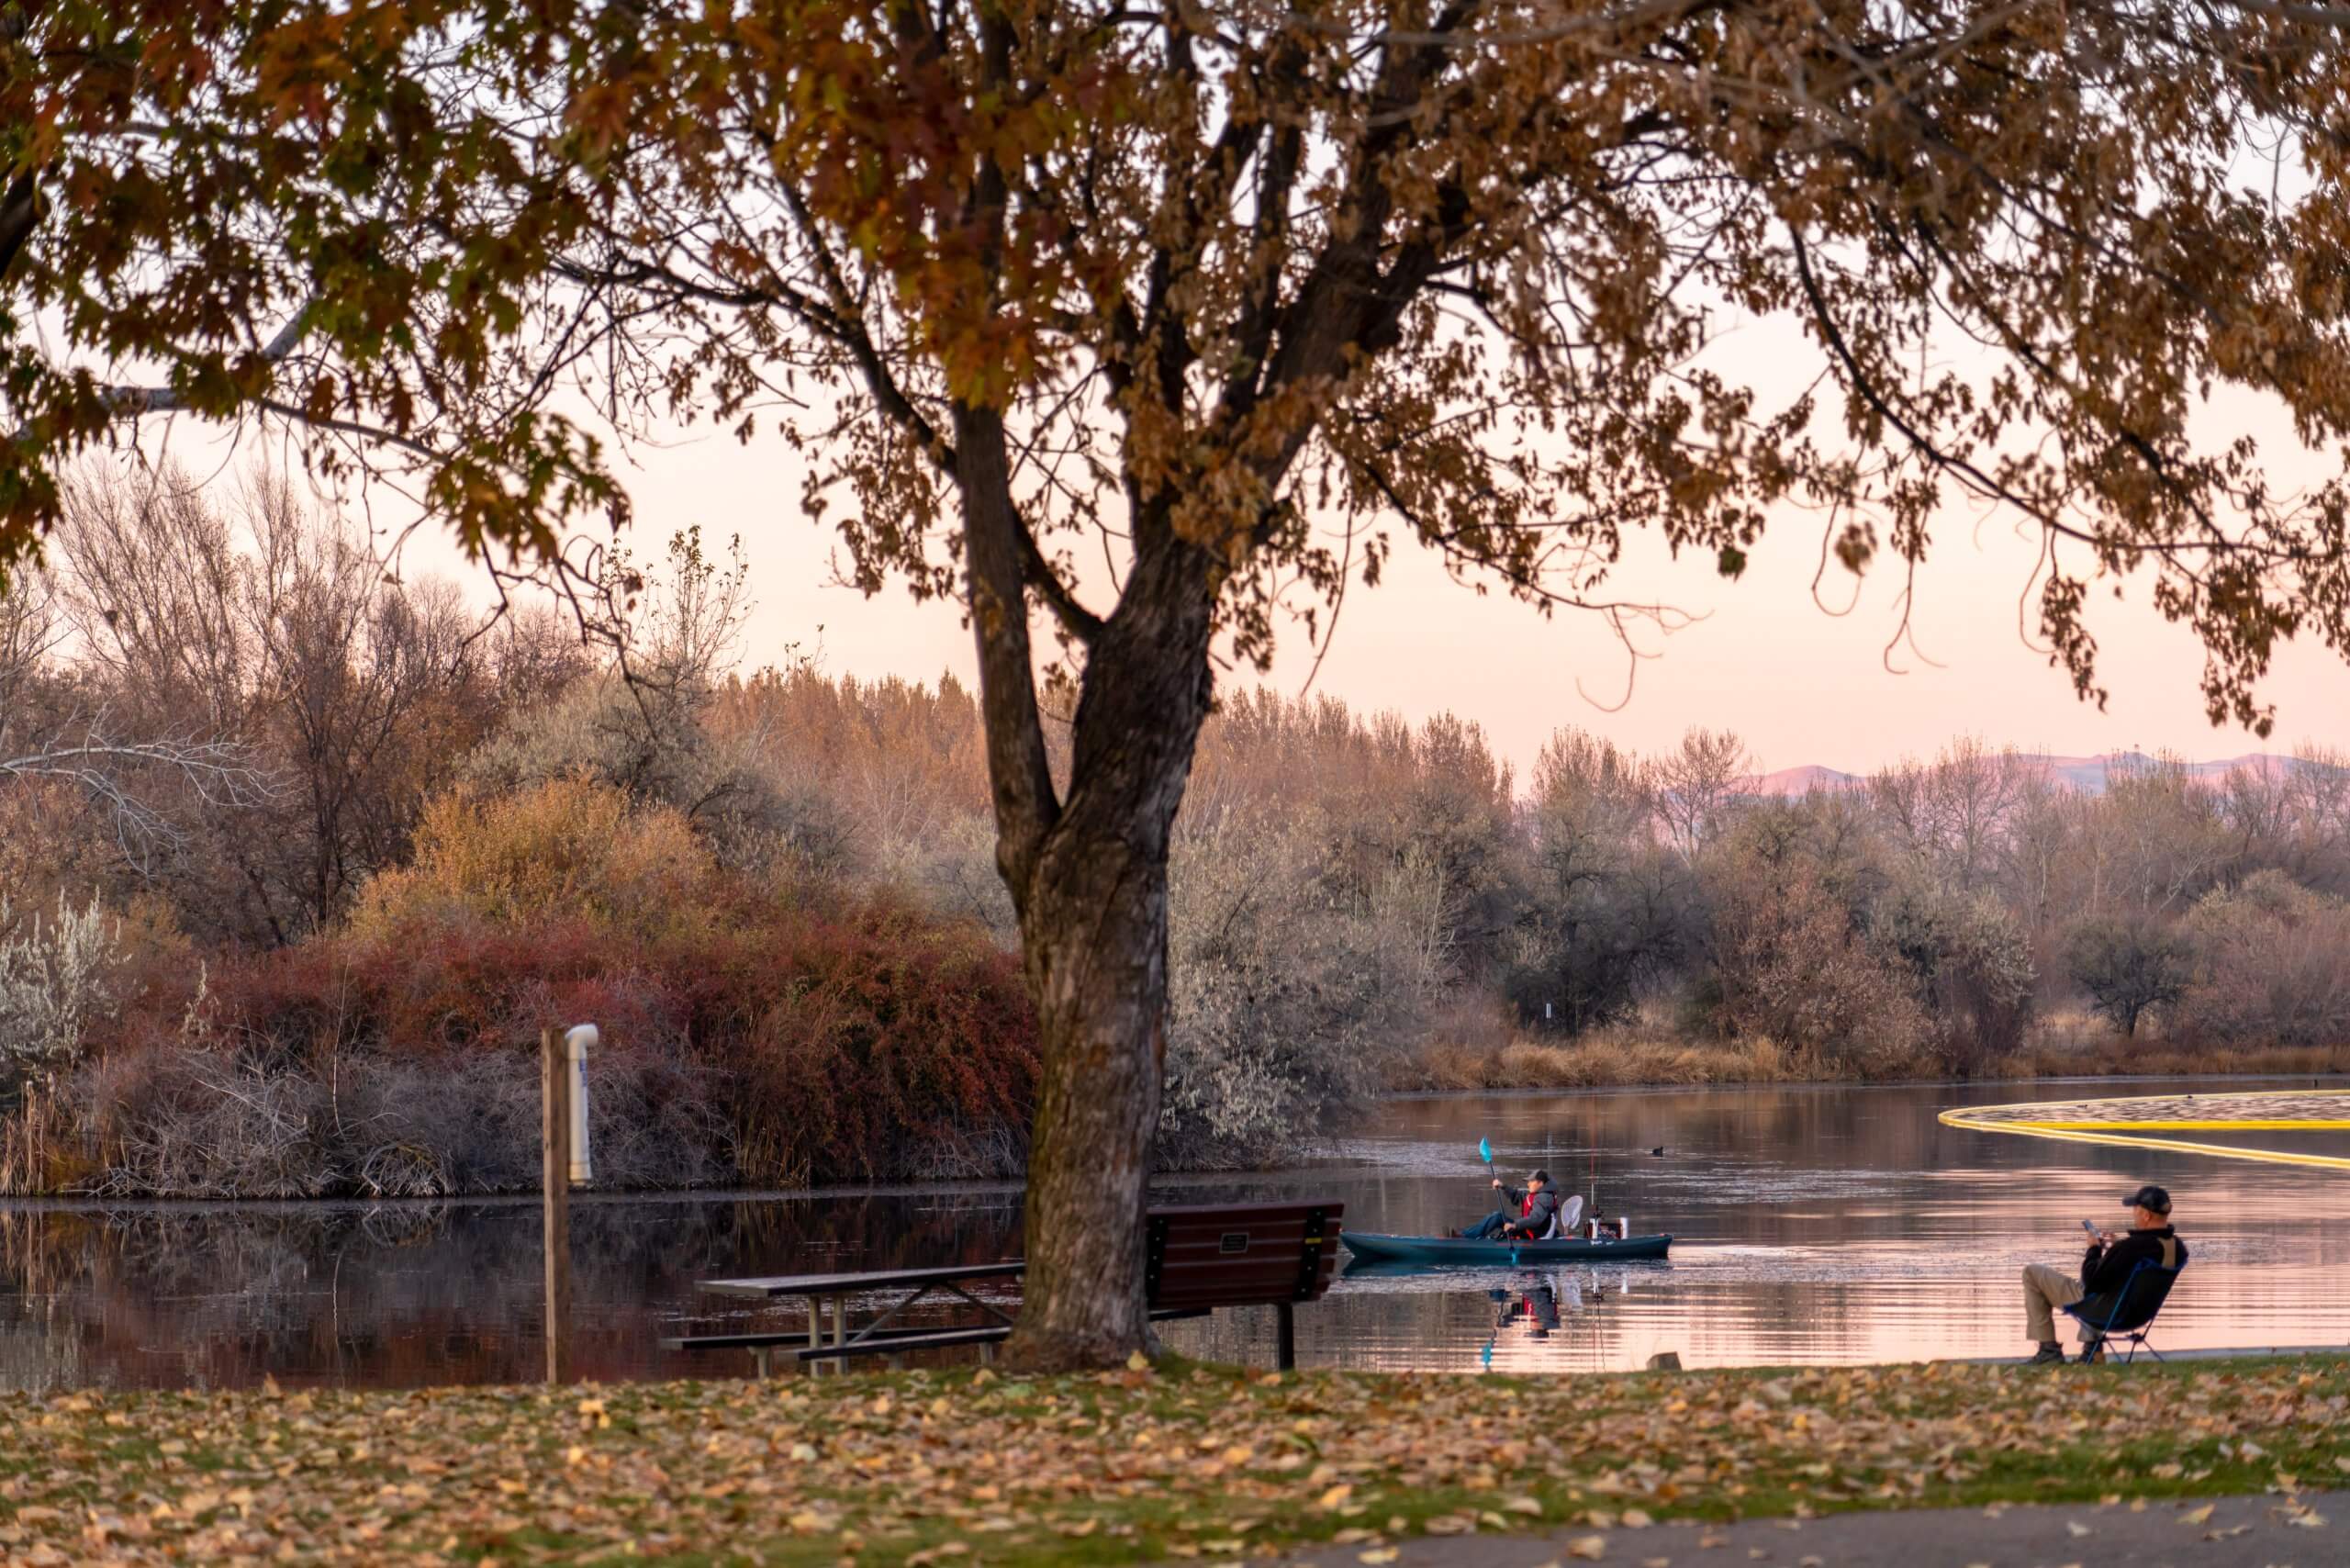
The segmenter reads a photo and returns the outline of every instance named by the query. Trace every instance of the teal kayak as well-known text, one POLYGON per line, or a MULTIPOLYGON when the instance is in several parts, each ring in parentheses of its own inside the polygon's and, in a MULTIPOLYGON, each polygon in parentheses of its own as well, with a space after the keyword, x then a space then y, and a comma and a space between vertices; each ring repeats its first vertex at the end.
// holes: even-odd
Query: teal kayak
POLYGON ((1638 1236, 1621 1239, 1572 1238, 1549 1240, 1501 1240, 1379 1235, 1348 1230, 1341 1233, 1342 1243, 1359 1259, 1424 1263, 1505 1264, 1566 1260, 1628 1261, 1666 1258, 1673 1238, 1669 1235, 1638 1236))

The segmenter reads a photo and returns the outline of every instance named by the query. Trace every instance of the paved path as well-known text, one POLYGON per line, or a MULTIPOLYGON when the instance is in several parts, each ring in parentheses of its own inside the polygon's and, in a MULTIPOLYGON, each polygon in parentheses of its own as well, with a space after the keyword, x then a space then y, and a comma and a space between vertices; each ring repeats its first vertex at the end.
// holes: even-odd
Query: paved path
MULTIPOLYGON (((1422 1538, 1398 1544, 1395 1568, 1536 1568, 1555 1563, 1575 1568, 1584 1560, 1628 1568, 2329 1568, 2350 1561, 2350 1492, 2310 1493, 2292 1502, 2277 1495, 2217 1499, 2204 1515, 2206 1500, 2147 1503, 2143 1509, 2092 1504, 1847 1514, 1807 1521, 1754 1521, 1723 1527, 1669 1522, 1639 1530, 1572 1529, 1543 1536, 1422 1538), (2326 1521, 2315 1528, 2289 1523, 2296 1511, 2326 1521)), ((1388 1561, 1377 1550, 1359 1545, 1321 1550, 1297 1560, 1319 1568, 1357 1568, 1368 1550, 1373 1562, 1388 1561)))

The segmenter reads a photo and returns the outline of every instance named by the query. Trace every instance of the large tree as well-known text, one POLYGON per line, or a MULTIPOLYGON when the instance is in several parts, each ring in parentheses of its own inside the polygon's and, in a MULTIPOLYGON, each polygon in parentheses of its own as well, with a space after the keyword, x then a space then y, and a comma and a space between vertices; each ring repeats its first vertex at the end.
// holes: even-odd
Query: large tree
POLYGON ((321 463, 414 476, 423 503, 470 543, 550 556, 577 512, 625 513, 604 442, 661 420, 713 420, 794 442, 864 584, 963 598, 978 645, 1002 873, 1016 907, 1046 1057, 1028 1199, 1029 1281, 1014 1353, 1032 1364, 1102 1363, 1147 1344, 1140 1224, 1164 1041, 1167 844, 1219 658, 1262 661, 1286 621, 1377 577, 1398 534, 1523 599, 1606 608, 1620 535, 1644 526, 1736 573, 1773 512, 1807 508, 1844 568, 1914 571, 1945 508, 2002 507, 2045 542, 2033 591, 2041 635, 2082 693, 2102 696, 2083 605, 2094 581, 2138 571, 2205 647, 2211 716, 2266 727, 2255 685, 2280 639, 2346 633, 2342 477, 2288 484, 2201 408, 2221 383, 2250 390, 2295 461, 2349 439, 2350 7, 2297 0, 5 0, 0 127, 7 447, 0 458, 0 560, 31 546, 55 510, 57 465, 125 416, 172 409, 297 421, 321 463), (1749 390, 1710 345, 1724 325, 1783 320, 1817 362, 1779 392, 1749 390), (1048 658, 1078 683, 1066 776, 1050 767, 1038 689, 1048 658))

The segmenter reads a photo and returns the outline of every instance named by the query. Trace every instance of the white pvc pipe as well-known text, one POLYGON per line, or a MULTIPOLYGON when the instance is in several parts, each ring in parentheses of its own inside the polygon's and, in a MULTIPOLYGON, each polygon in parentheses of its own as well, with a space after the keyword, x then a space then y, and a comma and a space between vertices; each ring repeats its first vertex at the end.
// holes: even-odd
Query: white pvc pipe
POLYGON ((590 1051, 600 1042, 599 1031, 592 1023, 569 1027, 565 1035, 566 1062, 570 1079, 571 1155, 570 1180, 576 1185, 591 1184, 593 1178, 589 1141, 588 1061, 590 1051))

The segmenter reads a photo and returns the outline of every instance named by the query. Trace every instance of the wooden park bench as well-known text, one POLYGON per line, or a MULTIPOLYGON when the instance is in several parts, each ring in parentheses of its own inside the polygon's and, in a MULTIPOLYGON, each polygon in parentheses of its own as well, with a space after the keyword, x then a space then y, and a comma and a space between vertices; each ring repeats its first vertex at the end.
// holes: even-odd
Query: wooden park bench
MULTIPOLYGON (((984 1356, 1012 1331, 1012 1315, 996 1304, 968 1292, 967 1282, 1019 1280, 1024 1260, 924 1269, 705 1281, 699 1287, 705 1294, 778 1302, 800 1298, 807 1304, 808 1328, 663 1338, 662 1347, 679 1351, 750 1349, 764 1378, 774 1352, 788 1347, 802 1363, 968 1345, 980 1346, 984 1356), (983 1321, 954 1327, 912 1327, 897 1321, 907 1309, 939 1293, 975 1307, 983 1321), (876 1294, 897 1295, 879 1314, 852 1331, 847 1319, 850 1298, 876 1294)), ((1166 1206, 1147 1211, 1146 1269, 1147 1301, 1153 1321, 1201 1316, 1223 1307, 1270 1305, 1277 1309, 1277 1366, 1285 1371, 1294 1366, 1294 1306, 1326 1294, 1336 1270, 1343 1205, 1334 1202, 1166 1206)))

